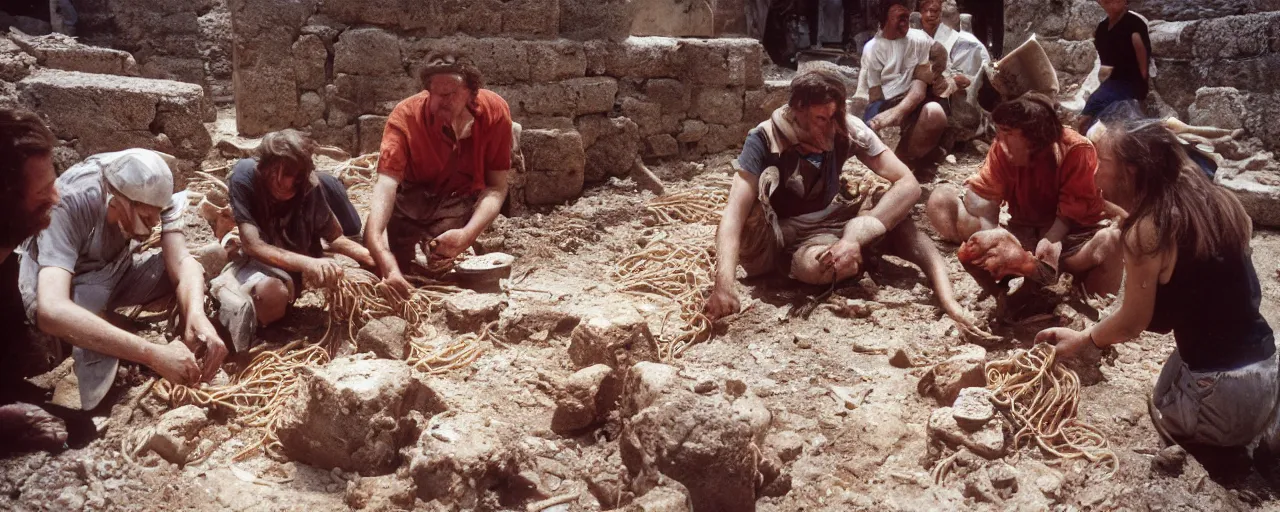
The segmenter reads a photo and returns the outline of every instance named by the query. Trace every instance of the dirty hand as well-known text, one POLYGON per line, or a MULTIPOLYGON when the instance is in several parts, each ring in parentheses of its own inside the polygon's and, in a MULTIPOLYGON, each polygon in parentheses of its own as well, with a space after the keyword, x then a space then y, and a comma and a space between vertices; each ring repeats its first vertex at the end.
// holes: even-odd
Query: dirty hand
POLYGON ((400 271, 396 270, 388 273, 382 280, 383 283, 399 293, 403 296, 408 296, 414 287, 408 282, 400 271))
POLYGON ((965 339, 992 340, 999 339, 995 335, 979 327, 975 318, 968 311, 953 300, 943 304, 945 312, 953 321, 965 339))
POLYGON ((828 268, 834 270, 837 276, 844 276, 855 275, 860 271, 862 263, 862 253, 860 243, 841 239, 818 257, 819 262, 828 268))
POLYGON ((1062 242, 1051 242, 1047 239, 1042 239, 1038 242, 1035 254, 1036 258, 1048 264, 1056 270, 1059 268, 1060 258, 1062 250, 1062 242))
POLYGON ((439 257, 448 259, 456 257, 467 249, 474 242, 474 238, 469 235, 464 229, 453 229, 445 232, 438 236, 434 240, 434 247, 432 254, 439 257))
POLYGON ((1034 255, 1022 248, 1021 244, 1013 234, 1002 228, 996 228, 976 232, 962 245, 957 255, 961 262, 983 268, 998 280, 1010 275, 1019 276, 1030 275, 1035 269, 1034 255))
POLYGON ((728 287, 715 286, 704 308, 705 313, 710 320, 714 321, 724 317, 738 313, 740 309, 740 302, 735 291, 728 287))
POLYGON ((1035 340, 1036 343, 1047 343, 1055 346, 1056 353, 1060 356, 1071 356, 1079 352, 1086 347, 1093 344, 1088 334, 1070 329, 1066 328, 1057 327, 1043 330, 1036 335, 1035 340))
POLYGON ((200 381, 205 382, 213 378, 226 356, 228 351, 224 342, 218 335, 216 330, 205 314, 201 313, 188 318, 184 336, 184 341, 187 347, 194 353, 198 353, 203 349, 203 360, 200 381))
POLYGON ((308 283, 314 287, 323 287, 336 282, 345 274, 342 268, 335 260, 324 258, 313 258, 303 269, 304 282, 308 283))
POLYGON ((155 346, 147 366, 159 373, 161 377, 176 384, 189 385, 198 382, 201 376, 201 371, 196 362, 194 355, 182 340, 175 340, 165 345, 159 345, 155 346))
POLYGON ((971 83, 968 77, 957 73, 954 77, 954 81, 959 89, 966 89, 971 83))
POLYGON ((874 131, 878 131, 884 128, 900 124, 902 116, 895 108, 880 112, 868 122, 868 126, 874 131))

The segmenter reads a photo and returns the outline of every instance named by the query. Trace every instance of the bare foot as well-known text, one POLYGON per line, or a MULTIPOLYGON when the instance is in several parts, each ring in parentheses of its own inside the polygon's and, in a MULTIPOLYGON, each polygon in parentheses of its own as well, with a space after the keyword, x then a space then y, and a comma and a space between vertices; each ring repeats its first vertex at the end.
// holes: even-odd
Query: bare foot
POLYGON ((3 442, 10 445, 14 451, 46 451, 58 449, 64 445, 68 435, 64 422, 38 406, 24 403, 16 403, 0 407, 0 433, 4 438, 3 442))

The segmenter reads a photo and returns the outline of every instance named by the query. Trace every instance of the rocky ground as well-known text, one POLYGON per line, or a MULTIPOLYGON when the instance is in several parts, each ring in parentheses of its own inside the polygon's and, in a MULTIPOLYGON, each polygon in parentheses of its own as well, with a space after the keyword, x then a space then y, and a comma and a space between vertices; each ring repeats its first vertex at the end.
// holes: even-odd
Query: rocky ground
MULTIPOLYGON (((276 460, 258 453, 236 463, 231 458, 262 437, 259 429, 243 429, 222 411, 187 407, 173 411, 149 392, 147 371, 128 369, 122 386, 78 429, 98 432, 60 454, 31 454, 0 461, 0 508, 22 510, 318 510, 415 508, 426 510, 679 510, 687 492, 698 510, 833 510, 1013 509, 1044 510, 1277 508, 1274 493, 1255 472, 1208 472, 1196 459, 1163 452, 1145 411, 1150 386, 1173 345, 1171 336, 1150 335, 1116 348, 1082 392, 1079 417, 1104 432, 1119 460, 1119 472, 1103 481, 1104 469, 1083 462, 1054 460, 1034 448, 1003 447, 988 460, 976 455, 962 456, 954 476, 937 485, 929 475, 939 458, 954 451, 929 424, 939 402, 917 390, 931 366, 952 356, 994 359, 1028 343, 1030 334, 986 350, 966 344, 938 308, 921 273, 901 260, 885 256, 867 277, 837 286, 826 304, 857 307, 819 307, 807 318, 792 314, 826 289, 792 286, 781 280, 747 281, 740 289, 746 311, 676 359, 656 363, 657 342, 675 329, 660 300, 618 293, 612 273, 618 260, 656 242, 664 230, 673 240, 710 241, 714 225, 651 226, 642 209, 653 194, 614 179, 567 205, 520 218, 500 219, 481 245, 517 256, 511 279, 497 292, 461 294, 434 312, 429 323, 447 337, 476 331, 489 321, 498 321, 479 358, 466 368, 427 377, 398 361, 361 357, 341 359, 307 374, 294 423, 282 435, 288 452, 310 462, 276 460), (906 364, 894 357, 900 350, 910 356, 906 364)), ((1263 230, 1254 237, 1255 261, 1264 291, 1263 312, 1275 326, 1280 318, 1280 234, 1263 230)), ((655 166, 669 193, 699 187, 726 187, 729 154, 698 163, 655 166)), ((262 333, 273 344, 319 339, 326 331, 322 302, 308 294, 287 321, 262 333)), ((963 303, 983 316, 994 307, 954 260, 954 247, 942 244, 963 303)), ((980 161, 973 153, 941 167, 937 183, 960 182, 980 161)), ((57 373, 40 380, 51 387, 62 379, 57 373)), ((234 371, 246 363, 241 357, 228 366, 234 371)), ((161 325, 143 325, 156 337, 161 325)), ((225 116, 210 129, 227 128, 225 116)))

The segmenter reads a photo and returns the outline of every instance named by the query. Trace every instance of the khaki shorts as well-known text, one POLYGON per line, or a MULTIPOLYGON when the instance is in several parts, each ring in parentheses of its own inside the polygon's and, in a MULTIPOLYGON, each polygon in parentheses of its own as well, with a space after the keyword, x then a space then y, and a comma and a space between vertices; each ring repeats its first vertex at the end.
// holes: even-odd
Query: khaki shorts
MULTIPOLYGON (((1075 255, 1106 226, 1102 225, 1084 227, 1073 227, 1063 239, 1061 257, 1064 259, 1075 255)), ((1005 228, 1016 237, 1025 249, 1034 252, 1037 245, 1049 228, 1041 228, 1024 225, 1010 224, 1005 228)))
MULTIPOLYGON (((794 257, 812 247, 825 247, 837 243, 842 236, 846 224, 860 214, 873 208, 883 196, 884 189, 871 186, 877 179, 868 173, 860 180, 855 180, 857 187, 849 187, 864 191, 859 194, 851 193, 839 194, 829 207, 821 211, 786 219, 780 219, 778 223, 782 236, 780 241, 773 228, 766 219, 764 208, 759 202, 755 203, 743 228, 740 249, 740 264, 750 278, 776 272, 789 275, 794 265, 794 257)), ((875 248, 865 246, 863 251, 875 248)))

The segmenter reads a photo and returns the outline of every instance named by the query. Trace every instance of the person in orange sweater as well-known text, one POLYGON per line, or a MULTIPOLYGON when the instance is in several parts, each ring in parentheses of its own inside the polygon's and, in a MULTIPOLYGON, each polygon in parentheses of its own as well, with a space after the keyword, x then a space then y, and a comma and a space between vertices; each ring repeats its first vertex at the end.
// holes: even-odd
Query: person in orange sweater
POLYGON ((1118 290, 1123 269, 1117 249, 1118 230, 1106 226, 1104 219, 1124 213, 1106 203, 1094 179, 1099 157, 1091 141, 1059 123, 1052 99, 1033 92, 999 105, 992 114, 998 135, 978 173, 966 180, 963 190, 945 186, 936 187, 925 209, 933 226, 944 240, 965 244, 960 253, 967 269, 985 289, 993 291, 997 280, 1016 275, 1036 277, 1036 269, 1048 268, 1049 277, 1060 271, 1070 273, 1092 293, 1113 293, 1118 290), (999 221, 1002 204, 1007 204, 1010 218, 1003 227, 999 221))
POLYGON ((447 54, 430 57, 420 76, 425 90, 399 103, 388 118, 380 148, 379 177, 373 188, 365 241, 385 283, 405 293, 411 288, 404 276, 415 257, 418 244, 428 243, 429 257, 450 259, 465 251, 498 216, 508 191, 508 171, 512 168, 513 124, 507 102, 497 94, 484 88, 483 76, 473 64, 458 56, 447 54))

